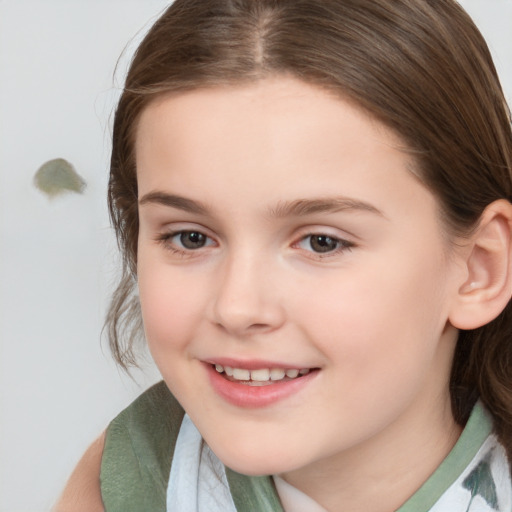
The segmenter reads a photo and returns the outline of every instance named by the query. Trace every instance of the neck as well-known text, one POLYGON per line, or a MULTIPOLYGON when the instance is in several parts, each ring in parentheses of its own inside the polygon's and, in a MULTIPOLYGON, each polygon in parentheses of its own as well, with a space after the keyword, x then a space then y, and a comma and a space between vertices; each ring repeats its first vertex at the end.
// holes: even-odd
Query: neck
POLYGON ((440 404, 438 400, 428 408, 423 407, 423 411, 420 415, 414 405, 383 432, 377 436, 328 459, 315 462, 303 468, 280 475, 283 479, 312 498, 327 510, 333 512, 342 509, 346 512, 388 512, 396 510, 414 494, 435 470, 452 449, 461 433, 461 428, 455 422, 452 415, 449 396, 445 396, 440 404))

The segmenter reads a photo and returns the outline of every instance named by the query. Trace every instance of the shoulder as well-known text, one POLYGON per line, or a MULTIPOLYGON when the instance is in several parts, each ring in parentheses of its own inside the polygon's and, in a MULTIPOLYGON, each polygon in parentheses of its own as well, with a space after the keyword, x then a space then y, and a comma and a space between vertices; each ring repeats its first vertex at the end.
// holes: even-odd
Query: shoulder
MULTIPOLYGON (((147 390, 118 415, 109 425, 105 432, 88 448, 73 472, 53 512, 102 512, 106 509, 111 510, 146 510, 147 495, 152 495, 152 500, 162 500, 162 492, 166 486, 175 443, 184 413, 182 408, 162 381, 147 390), (126 507, 127 502, 132 508, 126 507)), ((158 506, 152 506, 151 510, 159 510, 158 506)))
POLYGON ((135 400, 114 419, 108 429, 115 428, 122 425, 123 427, 135 429, 142 423, 146 423, 154 428, 159 426, 168 424, 168 417, 182 417, 184 413, 182 408, 167 387, 165 383, 161 381, 148 389, 135 400))
POLYGON ((100 474, 101 462, 105 440, 105 432, 98 439, 94 441, 84 454, 69 479, 63 493, 54 509, 54 512, 104 512, 104 508, 101 496, 100 483, 100 474))
POLYGON ((184 411, 162 381, 146 391, 112 421, 107 430, 103 452, 100 477, 102 498, 106 509, 118 511, 165 510, 165 496, 175 445, 183 417, 184 411))
POLYGON ((107 429, 87 450, 73 472, 58 503, 53 512, 104 512, 104 510, 165 510, 165 494, 174 448, 184 414, 184 411, 162 381, 147 390, 118 415, 109 425, 107 429))
POLYGON ((183 409, 168 389, 164 382, 159 382, 147 390, 118 415, 110 424, 106 432, 104 452, 104 459, 114 455, 120 455, 120 450, 124 451, 129 450, 134 452, 138 459, 144 459, 147 454, 154 452, 155 448, 165 451, 170 446, 174 445, 184 413, 183 409))

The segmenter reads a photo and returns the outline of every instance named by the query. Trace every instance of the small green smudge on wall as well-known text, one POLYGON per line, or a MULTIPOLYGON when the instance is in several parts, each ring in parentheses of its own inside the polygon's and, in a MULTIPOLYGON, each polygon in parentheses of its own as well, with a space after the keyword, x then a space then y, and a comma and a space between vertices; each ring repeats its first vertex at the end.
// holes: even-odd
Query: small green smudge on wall
POLYGON ((86 182, 76 171, 71 163, 62 158, 56 158, 45 163, 39 168, 34 177, 34 183, 37 188, 51 198, 63 194, 72 192, 82 194, 86 187, 86 182))

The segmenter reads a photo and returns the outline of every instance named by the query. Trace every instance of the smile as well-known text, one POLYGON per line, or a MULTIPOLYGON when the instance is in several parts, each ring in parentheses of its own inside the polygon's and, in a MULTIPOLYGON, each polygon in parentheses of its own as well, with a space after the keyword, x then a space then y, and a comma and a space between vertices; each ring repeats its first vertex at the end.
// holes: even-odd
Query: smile
POLYGON ((230 381, 254 386, 270 384, 274 382, 289 381, 308 374, 311 370, 308 368, 295 369, 273 368, 265 368, 252 370, 240 368, 235 368, 228 366, 223 366, 219 364, 214 364, 215 369, 219 374, 223 374, 230 381))
POLYGON ((203 363, 211 385, 216 394, 222 399, 237 407, 250 408, 264 408, 302 392, 303 388, 308 388, 321 372, 321 368, 285 368, 276 366, 268 367, 262 362, 258 363, 254 361, 245 365, 253 368, 240 368, 238 364, 234 364, 215 362, 203 363))

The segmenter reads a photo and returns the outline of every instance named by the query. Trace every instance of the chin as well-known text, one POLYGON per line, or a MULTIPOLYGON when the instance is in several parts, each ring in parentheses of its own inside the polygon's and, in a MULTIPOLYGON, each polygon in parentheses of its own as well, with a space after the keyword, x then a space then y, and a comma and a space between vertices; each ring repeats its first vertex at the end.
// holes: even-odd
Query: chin
POLYGON ((291 461, 273 460, 265 453, 254 454, 252 455, 236 453, 227 453, 222 450, 218 453, 214 451, 222 462, 233 471, 250 476, 258 476, 279 474, 285 472, 295 469, 296 464, 291 463, 291 461))

